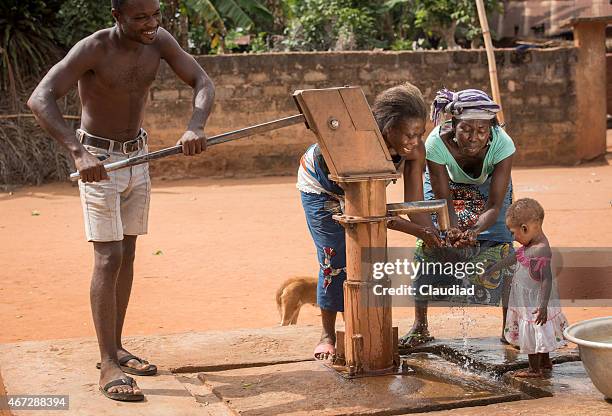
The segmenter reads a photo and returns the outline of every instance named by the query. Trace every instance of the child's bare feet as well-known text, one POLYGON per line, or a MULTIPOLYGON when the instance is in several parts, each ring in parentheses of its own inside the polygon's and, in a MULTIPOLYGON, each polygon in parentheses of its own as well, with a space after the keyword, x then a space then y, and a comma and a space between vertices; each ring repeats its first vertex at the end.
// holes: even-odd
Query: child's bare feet
POLYGON ((539 362, 539 367, 543 373, 548 374, 552 373, 553 366, 549 353, 540 353, 538 354, 539 362))

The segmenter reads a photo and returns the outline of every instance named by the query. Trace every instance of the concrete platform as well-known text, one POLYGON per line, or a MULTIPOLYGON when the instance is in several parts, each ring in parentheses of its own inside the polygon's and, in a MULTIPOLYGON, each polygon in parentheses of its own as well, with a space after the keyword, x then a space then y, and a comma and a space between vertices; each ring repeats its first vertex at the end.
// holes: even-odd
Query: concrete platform
MULTIPOLYGON (((459 364, 467 369, 489 373, 493 375, 500 376, 506 372, 528 367, 527 354, 520 354, 518 350, 511 346, 500 342, 498 337, 480 337, 482 338, 456 339, 441 339, 410 349, 399 350, 405 353, 416 353, 423 352, 435 354, 443 357, 449 361, 459 364)), ((578 349, 571 344, 550 354, 553 364, 557 364, 580 360, 578 349)))
MULTIPOLYGON (((97 391, 98 371, 94 368, 98 355, 95 339, 77 339, 0 345, 0 376, 8 394, 68 394, 70 398, 70 411, 45 411, 44 415, 229 415, 241 412, 248 414, 357 414, 361 413, 396 414, 429 410, 435 415, 467 414, 488 416, 513 414, 548 415, 610 415, 612 408, 589 382, 580 363, 565 364, 569 370, 562 372, 549 391, 554 397, 504 402, 521 398, 517 390, 530 391, 537 397, 545 396, 543 386, 527 387, 506 378, 501 380, 472 373, 431 354, 413 354, 405 359, 416 371, 415 376, 397 376, 346 381, 319 363, 310 361, 311 348, 318 338, 319 328, 302 326, 251 330, 223 331, 129 338, 125 344, 128 349, 159 365, 159 376, 136 378, 148 399, 142 403, 118 403, 105 398, 97 391), (438 409, 475 405, 482 406, 445 410, 438 409)), ((13 411, 13 415, 29 415, 32 411, 13 411)), ((481 360, 471 356, 475 363, 481 360)))
MULTIPOLYGON (((445 361, 447 369, 453 366, 439 357, 428 357, 425 361, 418 357, 409 361, 423 361, 417 371, 406 375, 394 375, 347 380, 331 369, 319 362, 312 361, 198 374, 199 378, 236 413, 252 416, 285 414, 300 415, 335 415, 358 414, 378 415, 403 414, 475 406, 522 399, 520 392, 473 375, 465 380, 459 377, 447 377, 443 370, 431 375, 427 370, 431 362, 445 361)), ((438 369, 443 367, 438 363, 438 369)))
MULTIPOLYGON (((229 411, 227 407, 219 408, 215 396, 204 391, 205 386, 196 386, 200 396, 210 399, 197 402, 186 384, 179 381, 176 374, 215 370, 225 370, 237 367, 259 366, 273 363, 298 361, 310 359, 311 349, 319 334, 319 327, 279 327, 265 329, 229 331, 217 331, 146 337, 129 337, 124 344, 128 350, 157 364, 160 369, 159 375, 154 377, 135 377, 147 398, 145 403, 121 403, 109 400, 102 396, 98 389, 99 371, 94 367, 99 358, 98 346, 95 339, 77 339, 9 344, 0 345, 0 371, 8 394, 61 394, 70 396, 70 411, 45 411, 44 415, 126 415, 225 415, 229 411)), ((15 415, 29 415, 32 411, 13 411, 15 415)))
MULTIPOLYGON (((554 370, 550 376, 544 379, 540 379, 518 378, 513 376, 514 371, 504 374, 503 379, 507 384, 517 388, 533 397, 539 398, 544 397, 574 396, 585 397, 591 396, 597 398, 598 394, 593 392, 593 386, 581 362, 568 362, 554 366, 554 370)), ((604 397, 599 393, 602 398, 604 397)), ((610 411, 612 415, 612 409, 610 411)))
POLYGON ((584 369, 581 362, 567 362, 554 365, 552 376, 546 379, 521 379, 513 377, 511 372, 504 375, 503 381, 536 397, 543 397, 538 399, 491 405, 478 408, 460 409, 430 413, 431 416, 503 416, 514 415, 547 416, 553 415, 574 416, 580 415, 589 416, 608 416, 612 414, 612 403, 605 401, 602 394, 593 386, 584 369))

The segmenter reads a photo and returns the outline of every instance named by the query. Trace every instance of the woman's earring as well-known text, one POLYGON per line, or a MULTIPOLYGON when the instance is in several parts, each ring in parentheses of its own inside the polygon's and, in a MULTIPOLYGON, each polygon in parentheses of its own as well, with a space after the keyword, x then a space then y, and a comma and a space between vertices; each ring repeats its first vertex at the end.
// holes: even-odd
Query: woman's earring
POLYGON ((487 145, 491 145, 492 141, 490 139, 487 143, 487 145))
POLYGON ((453 139, 453 142, 457 143, 458 141, 456 137, 453 137, 452 141, 453 139))

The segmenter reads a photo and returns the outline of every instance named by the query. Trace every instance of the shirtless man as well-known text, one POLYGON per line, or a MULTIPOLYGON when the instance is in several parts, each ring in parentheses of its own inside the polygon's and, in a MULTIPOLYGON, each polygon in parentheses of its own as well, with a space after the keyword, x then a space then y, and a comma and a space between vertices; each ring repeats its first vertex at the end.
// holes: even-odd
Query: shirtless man
POLYGON ((110 162, 147 152, 147 134, 142 128, 146 100, 162 59, 166 61, 173 70, 194 92, 193 113, 186 130, 177 144, 181 144, 185 155, 196 155, 207 149, 204 128, 214 100, 214 86, 205 72, 190 55, 183 51, 172 36, 160 26, 160 0, 112 0, 112 14, 116 22, 114 27, 99 31, 79 41, 60 62, 51 69, 33 92, 28 104, 41 126, 53 137, 68 148, 82 179, 79 184, 84 215, 87 240, 93 242, 95 262, 90 292, 91 307, 101 355, 99 388, 105 396, 115 400, 132 401, 144 400, 144 395, 133 379, 125 374, 152 375, 158 370, 155 366, 131 354, 122 346, 121 335, 132 284, 136 237, 147 232, 150 185, 147 164, 108 173, 104 169, 101 161, 110 162), (64 121, 56 101, 67 93, 77 83, 82 107, 81 129, 75 134, 64 121))

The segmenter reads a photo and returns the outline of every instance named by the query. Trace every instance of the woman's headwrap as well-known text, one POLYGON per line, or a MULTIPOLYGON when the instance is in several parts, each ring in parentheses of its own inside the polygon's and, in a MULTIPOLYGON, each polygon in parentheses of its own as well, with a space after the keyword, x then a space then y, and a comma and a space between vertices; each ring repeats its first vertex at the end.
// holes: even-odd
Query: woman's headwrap
POLYGON ((483 119, 491 119, 495 117, 496 113, 500 111, 500 106, 491 99, 485 92, 475 89, 468 89, 457 92, 453 92, 445 88, 437 92, 435 99, 432 103, 431 114, 431 119, 435 125, 440 124, 442 117, 444 113, 452 115, 452 117, 462 120, 483 119))

